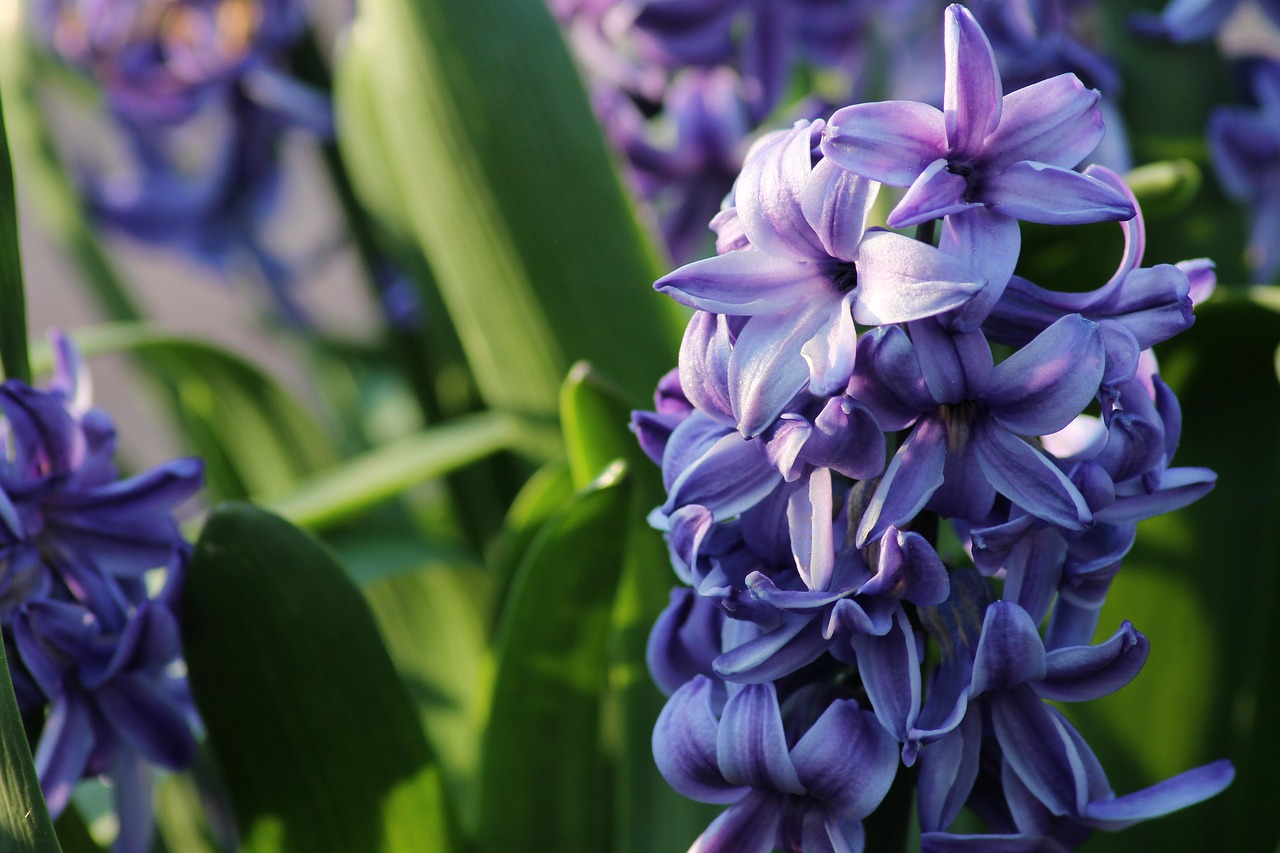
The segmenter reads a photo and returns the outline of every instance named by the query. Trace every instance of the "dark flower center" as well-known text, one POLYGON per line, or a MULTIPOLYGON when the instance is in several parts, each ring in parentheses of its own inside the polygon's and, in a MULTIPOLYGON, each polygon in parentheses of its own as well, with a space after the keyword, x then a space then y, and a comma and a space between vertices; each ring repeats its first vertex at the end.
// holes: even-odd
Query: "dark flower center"
POLYGON ((857 271, 854 263, 849 261, 837 261, 831 272, 831 279, 838 292, 843 293, 850 291, 857 286, 857 271))

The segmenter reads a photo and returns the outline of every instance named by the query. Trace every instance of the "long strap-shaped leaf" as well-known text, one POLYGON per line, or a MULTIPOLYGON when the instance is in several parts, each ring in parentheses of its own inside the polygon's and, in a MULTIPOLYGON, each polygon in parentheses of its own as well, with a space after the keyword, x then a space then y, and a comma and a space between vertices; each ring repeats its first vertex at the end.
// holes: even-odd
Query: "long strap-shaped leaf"
POLYGON ((14 695, 7 662, 0 647, 0 849, 38 853, 57 853, 60 849, 37 779, 30 751, 14 695))
POLYGON ((446 852, 452 848, 452 822, 447 812, 440 769, 427 744, 415 710, 379 636, 378 629, 360 593, 322 545, 281 519, 248 505, 230 503, 214 511, 196 547, 184 596, 186 654, 193 694, 207 728, 209 742, 232 796, 246 851, 446 852))
POLYGON ((625 524, 631 491, 620 462, 582 492, 544 526, 516 575, 498 637, 498 663, 482 763, 479 838, 480 853, 508 853, 515 850, 580 851, 609 850, 612 819, 611 775, 601 739, 611 614, 622 556, 623 538, 614 534, 625 524))
MULTIPOLYGON (((340 139, 354 155, 384 150, 386 170, 396 178, 410 232, 428 257, 482 393, 490 405, 554 414, 560 380, 573 359, 588 358, 640 400, 673 361, 681 326, 675 306, 654 297, 655 262, 622 191, 581 84, 545 4, 521 0, 364 0, 349 50, 365 85, 338 89, 372 95, 373 106, 338 103, 340 139)), ((380 209, 389 209, 387 182, 369 189, 380 209)))
POLYGON ((4 119, 3 99, 0 99, 0 362, 4 377, 30 382, 27 349, 27 321, 19 242, 19 236, 14 183, 4 119))

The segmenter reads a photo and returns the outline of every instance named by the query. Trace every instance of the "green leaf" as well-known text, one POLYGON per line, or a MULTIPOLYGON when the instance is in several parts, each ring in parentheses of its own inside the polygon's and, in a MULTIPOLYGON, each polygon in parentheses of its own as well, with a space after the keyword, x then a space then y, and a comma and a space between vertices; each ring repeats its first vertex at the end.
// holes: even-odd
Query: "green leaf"
POLYGON ((1099 755, 1118 794, 1125 794, 1214 759, 1231 758, 1238 771, 1227 791, 1205 803, 1112 835, 1101 833, 1082 849, 1093 851, 1168 850, 1229 850, 1241 853, 1272 853, 1280 836, 1273 820, 1275 768, 1280 764, 1280 733, 1273 724, 1280 712, 1280 684, 1275 675, 1275 661, 1280 652, 1280 620, 1275 619, 1275 602, 1280 599, 1280 456, 1274 438, 1280 434, 1280 395, 1271 359, 1280 340, 1280 315, 1240 300, 1198 307, 1196 325, 1161 351, 1162 371, 1180 397, 1184 420, 1176 464, 1208 467, 1219 474, 1215 490, 1189 508, 1142 523, 1137 543, 1114 582, 1102 613, 1099 634, 1109 635, 1127 618, 1152 641, 1149 663, 1133 683, 1110 697, 1065 709, 1099 755))
POLYGON ((614 534, 625 524, 631 491, 620 464, 612 467, 548 522, 530 548, 514 582, 497 641, 497 666, 482 761, 479 837, 480 853, 501 853, 528 848, 534 838, 538 849, 565 851, 609 850, 612 827, 611 773, 601 741, 611 615, 623 554, 623 538, 614 534))
POLYGON ((0 849, 39 853, 61 851, 39 784, 20 713, 17 706, 4 649, 0 645, 0 849))
POLYGON ((422 482, 445 475, 502 450, 524 449, 537 444, 538 429, 526 421, 504 413, 489 412, 462 417, 382 445, 350 459, 303 482, 295 491, 268 502, 271 509, 303 527, 319 529, 357 513, 422 482))
POLYGON ((28 357, 26 302, 23 281, 14 180, 5 125, 4 101, 0 97, 0 305, 4 306, 0 314, 0 367, 5 378, 13 378, 29 384, 31 379, 28 357))
POLYGON ((103 849, 94 839, 83 817, 75 804, 71 802, 53 824, 63 853, 103 853, 103 849))
POLYGON ((194 550, 184 598, 184 640, 192 690, 208 733, 208 741, 234 803, 245 851, 446 851, 453 848, 441 770, 421 730, 416 711, 379 636, 378 628, 358 590, 321 544, 279 518, 249 505, 229 504, 214 510, 194 550))
POLYGON ((646 662, 647 640, 655 620, 667 604, 676 580, 662 536, 647 523, 647 514, 665 498, 658 467, 646 457, 629 428, 630 409, 617 387, 582 362, 571 371, 561 391, 561 421, 575 482, 584 482, 611 458, 627 458, 635 483, 627 512, 620 584, 613 611, 609 677, 610 707, 616 718, 608 748, 615 759, 616 817, 613 849, 618 853, 687 849, 720 809, 691 801, 672 790, 658 771, 652 755, 652 731, 665 700, 651 679, 646 662))
POLYGON ((475 784, 478 776, 482 708, 487 706, 489 665, 486 606, 490 577, 475 567, 449 568, 435 566, 381 577, 365 585, 364 591, 392 658, 417 707, 425 733, 443 769, 464 828, 473 834, 477 824, 475 784))
POLYGON ((1148 163, 1128 171, 1123 177, 1138 199, 1145 216, 1163 216, 1185 210, 1200 192, 1203 180, 1201 170, 1193 161, 1184 158, 1148 163))
MULTIPOLYGON (((482 394, 490 406, 553 414, 560 380, 571 362, 584 358, 599 366, 639 402, 675 359, 684 312, 651 291, 658 267, 638 228, 561 35, 544 5, 518 0, 363 0, 344 62, 359 62, 363 83, 338 92, 371 97, 371 105, 339 97, 339 138, 351 161, 380 149, 407 216, 407 226, 427 257, 482 394)), ((374 208, 395 210, 388 182, 366 189, 374 208)))

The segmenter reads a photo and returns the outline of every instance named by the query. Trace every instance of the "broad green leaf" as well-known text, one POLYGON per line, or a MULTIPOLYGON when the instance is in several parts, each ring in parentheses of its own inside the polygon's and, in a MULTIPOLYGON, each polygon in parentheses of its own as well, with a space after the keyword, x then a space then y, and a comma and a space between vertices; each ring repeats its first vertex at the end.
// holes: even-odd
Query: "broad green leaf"
POLYGON ((28 362, 27 321, 13 171, 10 159, 5 122, 4 100, 0 97, 0 305, 4 305, 0 315, 0 376, 30 383, 31 377, 28 362))
POLYGON ((609 850, 612 827, 611 771, 601 741, 611 616, 623 555, 623 537, 616 535, 626 522, 632 491, 621 464, 612 466, 549 521, 532 544, 512 586, 497 640, 497 663, 480 773, 479 846, 480 853, 499 853, 530 848, 561 851, 609 850))
POLYGON ((487 595, 491 578, 474 566, 455 568, 434 566, 379 577, 362 588, 381 630, 386 645, 418 709, 424 731, 441 764, 465 829, 474 834, 477 819, 475 789, 479 762, 482 707, 488 702, 488 632, 487 595))
MULTIPOLYGON (((483 397, 491 406, 554 413, 560 381, 572 360, 589 358, 639 401, 673 361, 679 339, 681 310, 651 291, 658 270, 613 169, 600 131, 562 39, 545 5, 517 0, 363 0, 345 60, 363 63, 364 84, 338 90, 371 96, 372 106, 338 102, 339 115, 359 118, 338 123, 340 140, 352 158, 379 150, 398 190, 409 230, 429 261, 483 397)), ((388 181, 367 190, 375 208, 395 210, 388 181)))
POLYGON ((561 419, 573 477, 579 483, 614 457, 627 458, 635 481, 625 528, 617 534, 624 538, 622 574, 612 616, 611 658, 609 671, 610 707, 616 718, 609 747, 615 761, 616 818, 613 850, 624 853, 687 849, 720 809, 693 802, 673 791, 658 772, 652 754, 652 730, 665 701, 653 682, 646 663, 646 646, 653 623, 669 601, 669 590, 677 583, 662 536, 645 521, 650 511, 665 499, 659 469, 643 452, 629 429, 630 409, 617 387, 581 362, 570 373, 561 391, 561 419))
POLYGON ((103 849, 92 836, 84 818, 73 803, 68 805, 54 823, 54 828, 63 853, 103 853, 103 849))
POLYGON ((382 642, 375 621, 357 589, 323 546, 284 520, 246 504, 226 504, 213 512, 192 556, 184 600, 184 640, 193 694, 207 729, 210 748, 227 784, 246 851, 447 851, 453 848, 441 770, 422 732, 415 709, 382 642))
POLYGON ((496 539, 488 560, 496 580, 496 591, 493 612, 500 613, 509 587, 533 540, 552 515, 566 505, 573 495, 574 489, 572 478, 564 461, 558 460, 545 465, 532 475, 523 486, 508 510, 501 533, 496 539))
POLYGON ((296 490, 268 502, 271 509, 304 528, 319 529, 350 516, 422 482, 445 475, 502 450, 526 450, 531 446, 552 444, 545 440, 538 442, 539 428, 513 416, 496 412, 486 412, 457 419, 379 446, 352 458, 301 483, 296 490))
POLYGON ((1211 760, 1230 758, 1238 769, 1234 783, 1220 796, 1174 815, 1091 840, 1084 851, 1229 850, 1244 853, 1271 853, 1280 835, 1273 819, 1275 766, 1280 763, 1280 735, 1273 722, 1280 713, 1280 684, 1275 675, 1275 661, 1280 652, 1280 621, 1274 617, 1280 589, 1280 456, 1275 441, 1280 432, 1280 391, 1271 361, 1280 338, 1280 315, 1241 301, 1201 306, 1195 326, 1162 351, 1162 370, 1179 395, 1185 420, 1176 464, 1212 468, 1219 476, 1214 491, 1186 509, 1141 524, 1138 542, 1115 580, 1102 613, 1099 634, 1110 635, 1126 618, 1151 639, 1151 656, 1144 670, 1131 685, 1104 699, 1066 708, 1098 753, 1116 791, 1122 795, 1211 760))
POLYGON ((39 853, 57 853, 60 848, 37 778, 21 717, 17 705, 3 647, 0 647, 0 849, 39 853))

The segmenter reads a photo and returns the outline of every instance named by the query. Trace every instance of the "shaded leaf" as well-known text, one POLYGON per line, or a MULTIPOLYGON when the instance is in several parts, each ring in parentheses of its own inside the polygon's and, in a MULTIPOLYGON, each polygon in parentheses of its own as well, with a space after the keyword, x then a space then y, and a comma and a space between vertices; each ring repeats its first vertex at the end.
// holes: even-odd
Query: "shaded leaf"
POLYGON ((0 646, 0 849, 28 851, 32 853, 57 853, 60 848, 37 778, 22 720, 18 710, 4 650, 0 646))
POLYGON ((26 302, 23 281, 14 180, 6 132, 4 102, 0 98, 0 302, 4 307, 0 314, 0 372, 4 378, 18 379, 29 384, 31 379, 28 357, 26 302))
POLYGON ((631 491, 621 465, 614 465, 549 520, 531 546, 514 580, 498 635, 496 672, 482 759, 480 789, 479 850, 485 853, 526 849, 534 838, 540 850, 604 850, 609 848, 612 822, 611 774, 601 742, 611 613, 623 555, 623 538, 614 534, 625 524, 631 491))
POLYGON ((226 504, 212 514, 194 550, 184 600, 184 640, 192 690, 207 729, 209 743, 234 804, 246 851, 448 851, 453 843, 440 768, 419 727, 417 714, 381 641, 376 624, 358 590, 321 545, 282 519, 248 505, 226 504))

